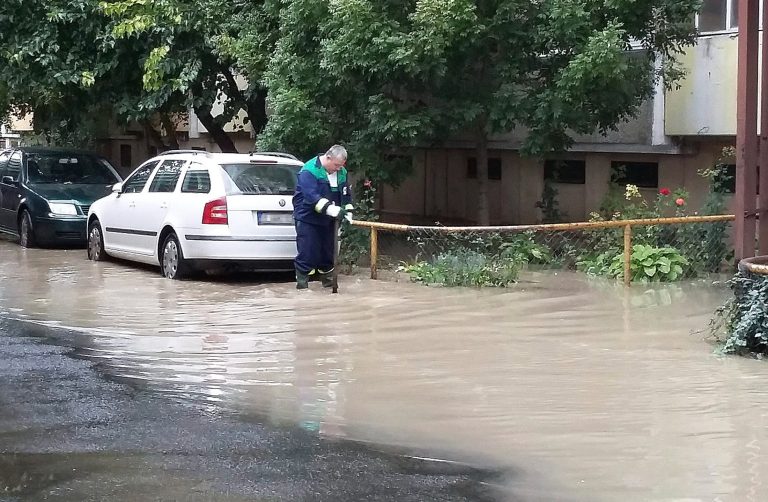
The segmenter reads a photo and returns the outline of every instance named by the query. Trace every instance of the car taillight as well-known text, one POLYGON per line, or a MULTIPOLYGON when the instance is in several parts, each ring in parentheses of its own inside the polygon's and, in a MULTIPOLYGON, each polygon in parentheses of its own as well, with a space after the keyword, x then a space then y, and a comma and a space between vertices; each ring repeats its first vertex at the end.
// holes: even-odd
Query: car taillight
POLYGON ((202 224, 228 224, 228 217, 226 196, 206 203, 203 210, 202 224))

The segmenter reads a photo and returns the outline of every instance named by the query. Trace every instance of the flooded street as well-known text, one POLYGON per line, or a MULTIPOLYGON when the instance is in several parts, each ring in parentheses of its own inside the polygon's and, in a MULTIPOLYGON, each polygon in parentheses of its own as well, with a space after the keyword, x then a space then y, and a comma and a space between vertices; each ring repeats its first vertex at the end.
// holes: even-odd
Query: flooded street
POLYGON ((26 250, 0 239, 0 315, 78 330, 78 352, 97 362, 110 376, 134 381, 175 398, 208 403, 266 423, 295 424, 324 435, 419 451, 427 455, 497 468, 509 474, 504 484, 511 500, 708 500, 759 501, 768 499, 768 411, 767 362, 716 355, 704 332, 713 311, 731 292, 706 282, 625 288, 572 273, 526 274, 518 286, 505 290, 442 289, 401 282, 371 281, 363 277, 340 276, 340 294, 332 295, 314 282, 309 293, 298 293, 288 276, 282 282, 260 283, 258 276, 177 282, 162 278, 157 270, 124 263, 88 263, 84 250, 26 250))

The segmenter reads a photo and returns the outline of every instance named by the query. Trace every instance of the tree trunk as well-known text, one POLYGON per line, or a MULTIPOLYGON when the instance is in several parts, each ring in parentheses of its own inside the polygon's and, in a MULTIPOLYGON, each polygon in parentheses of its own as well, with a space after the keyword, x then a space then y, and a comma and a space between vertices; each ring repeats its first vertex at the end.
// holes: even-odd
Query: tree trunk
POLYGON ((195 113, 197 114, 198 118, 212 137, 223 153, 238 153, 233 141, 224 130, 223 127, 218 124, 210 112, 211 110, 195 108, 195 113))
POLYGON ((168 140, 168 145, 171 150, 177 150, 181 147, 179 147, 178 139, 176 133, 176 129, 175 125, 171 119, 168 114, 164 113, 161 116, 161 121, 162 125, 165 130, 168 140))
POLYGON ((167 146, 163 140, 161 135, 159 131, 153 126, 149 120, 142 120, 141 123, 145 133, 145 144, 148 153, 150 151, 150 147, 155 146, 159 151, 167 149, 167 146))
POLYGON ((245 108, 249 121, 254 132, 257 135, 262 132, 267 122, 266 107, 266 89, 261 88, 251 94, 248 98, 238 86, 235 78, 229 66, 221 65, 221 71, 227 81, 228 87, 226 94, 231 98, 242 104, 245 108))
POLYGON ((268 120, 266 112, 266 95, 267 93, 265 89, 259 89, 251 100, 248 101, 247 108, 250 122, 256 135, 260 134, 264 129, 268 120))
POLYGON ((489 225, 488 182, 488 142, 485 124, 485 120, 483 120, 477 130, 476 145, 478 192, 477 223, 483 226, 489 225))

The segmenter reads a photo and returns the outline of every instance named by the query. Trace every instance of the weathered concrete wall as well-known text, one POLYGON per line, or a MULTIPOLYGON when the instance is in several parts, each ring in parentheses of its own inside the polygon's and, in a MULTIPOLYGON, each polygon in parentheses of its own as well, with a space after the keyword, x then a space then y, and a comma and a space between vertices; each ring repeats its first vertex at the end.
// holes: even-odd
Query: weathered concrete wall
POLYGON ((706 37, 700 37, 696 46, 690 49, 682 56, 681 60, 687 72, 686 78, 680 83, 681 87, 666 93, 665 128, 666 135, 693 135, 697 136, 718 135, 736 135, 737 55, 738 39, 730 35, 715 35, 706 37))
MULTIPOLYGON (((467 178, 467 159, 474 156, 473 150, 442 149, 438 150, 421 150, 415 153, 413 174, 397 189, 385 188, 381 197, 381 207, 386 221, 401 222, 440 222, 446 224, 473 223, 477 222, 477 180, 467 178)), ((559 209, 563 212, 565 221, 587 221, 590 212, 598 210, 609 189, 612 162, 658 162, 658 188, 640 188, 647 200, 653 200, 660 188, 684 188, 690 192, 689 208, 701 208, 708 190, 708 181, 698 174, 699 170, 714 165, 727 142, 713 140, 697 143, 689 148, 690 154, 668 155, 660 154, 594 153, 576 153, 564 158, 585 160, 585 184, 557 184, 559 209)), ((500 157, 502 162, 502 180, 488 180, 490 217, 491 224, 528 224, 541 222, 542 214, 535 204, 540 200, 544 186, 544 159, 521 157, 517 152, 506 150, 491 150, 488 157, 500 157)))

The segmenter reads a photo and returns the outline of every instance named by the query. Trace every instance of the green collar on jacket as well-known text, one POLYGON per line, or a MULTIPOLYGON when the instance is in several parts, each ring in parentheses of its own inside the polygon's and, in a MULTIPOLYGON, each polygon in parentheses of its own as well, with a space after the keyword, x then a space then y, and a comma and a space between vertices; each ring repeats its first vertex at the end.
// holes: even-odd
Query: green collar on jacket
MULTIPOLYGON (((318 155, 305 163, 301 171, 309 171, 316 179, 328 181, 328 174, 321 164, 318 155)), ((343 168, 338 171, 337 181, 339 186, 343 185, 347 179, 347 172, 346 168, 343 168)))

